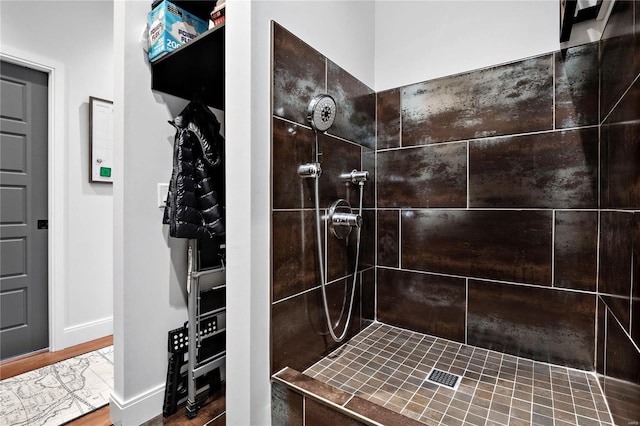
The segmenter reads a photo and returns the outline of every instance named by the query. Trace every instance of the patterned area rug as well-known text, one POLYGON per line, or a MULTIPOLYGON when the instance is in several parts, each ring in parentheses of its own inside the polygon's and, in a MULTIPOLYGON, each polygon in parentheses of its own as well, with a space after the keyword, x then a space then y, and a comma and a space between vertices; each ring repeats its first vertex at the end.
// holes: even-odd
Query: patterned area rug
POLYGON ((80 416, 100 408, 108 403, 109 395, 113 388, 113 345, 105 348, 63 361, 26 373, 0 381, 0 425, 23 426, 56 426, 64 424, 80 416))

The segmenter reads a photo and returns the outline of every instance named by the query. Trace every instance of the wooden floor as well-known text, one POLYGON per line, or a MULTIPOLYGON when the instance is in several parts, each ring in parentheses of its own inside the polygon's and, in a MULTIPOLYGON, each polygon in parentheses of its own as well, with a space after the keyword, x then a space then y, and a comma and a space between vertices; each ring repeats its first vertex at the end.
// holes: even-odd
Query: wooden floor
MULTIPOLYGON (((90 352, 107 347, 113 344, 113 336, 108 336, 59 351, 53 352, 44 352, 25 356, 0 363, 0 381, 8 378, 90 352)), ((213 396, 199 409, 198 414, 194 419, 187 419, 184 413, 184 408, 180 407, 177 413, 167 418, 148 422, 148 426, 164 425, 181 426, 185 425, 194 426, 225 426, 225 398, 223 392, 213 396)), ((67 424, 71 426, 111 426, 109 411, 109 405, 87 414, 67 424)))
POLYGON ((113 336, 107 336, 102 338, 78 345, 62 350, 54 352, 43 352, 24 356, 0 363, 0 381, 30 371, 90 352, 107 347, 113 344, 113 336))

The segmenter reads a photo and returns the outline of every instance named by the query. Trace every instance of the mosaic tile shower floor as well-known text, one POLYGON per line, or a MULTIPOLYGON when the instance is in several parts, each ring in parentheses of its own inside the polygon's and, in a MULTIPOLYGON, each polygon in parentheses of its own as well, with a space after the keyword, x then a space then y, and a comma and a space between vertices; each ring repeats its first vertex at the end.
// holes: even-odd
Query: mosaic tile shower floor
POLYGON ((553 426, 576 425, 612 425, 611 416, 595 375, 590 373, 492 351, 402 329, 379 323, 375 323, 364 330, 342 347, 309 368, 303 373, 318 380, 429 425, 549 425, 553 426), (457 390, 426 382, 426 376, 434 368, 462 376, 457 390))

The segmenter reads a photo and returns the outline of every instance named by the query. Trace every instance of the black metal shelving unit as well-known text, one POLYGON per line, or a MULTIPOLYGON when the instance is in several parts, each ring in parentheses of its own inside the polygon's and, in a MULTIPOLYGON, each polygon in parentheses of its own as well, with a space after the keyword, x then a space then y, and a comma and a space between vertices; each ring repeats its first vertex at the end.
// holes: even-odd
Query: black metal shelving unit
MULTIPOLYGON (((225 100, 224 76, 225 62, 225 27, 224 23, 209 30, 172 52, 151 63, 152 77, 152 89, 158 91, 170 94, 188 100, 201 99, 209 106, 217 109, 224 110, 225 100)), ((216 1, 175 1, 174 4, 203 19, 208 20, 210 11, 214 8, 216 1)))

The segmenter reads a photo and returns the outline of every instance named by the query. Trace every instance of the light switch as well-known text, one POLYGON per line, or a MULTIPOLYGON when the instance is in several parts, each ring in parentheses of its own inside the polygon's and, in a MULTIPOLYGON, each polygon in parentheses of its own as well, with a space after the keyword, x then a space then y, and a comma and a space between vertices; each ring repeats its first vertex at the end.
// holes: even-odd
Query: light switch
POLYGON ((164 208, 167 198, 168 194, 169 184, 167 183, 158 183, 157 186, 157 204, 159 208, 164 208))

